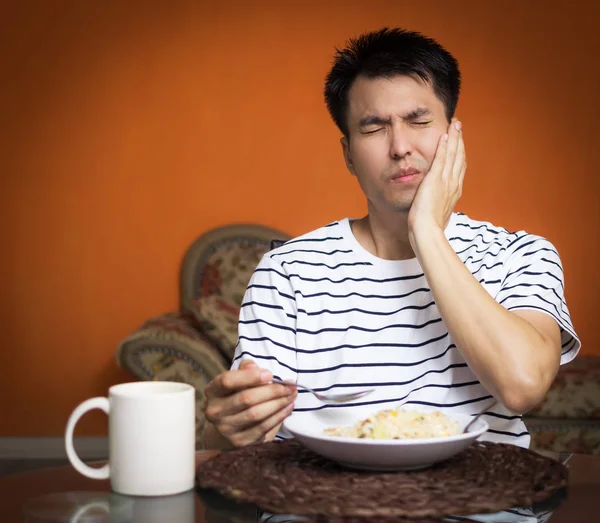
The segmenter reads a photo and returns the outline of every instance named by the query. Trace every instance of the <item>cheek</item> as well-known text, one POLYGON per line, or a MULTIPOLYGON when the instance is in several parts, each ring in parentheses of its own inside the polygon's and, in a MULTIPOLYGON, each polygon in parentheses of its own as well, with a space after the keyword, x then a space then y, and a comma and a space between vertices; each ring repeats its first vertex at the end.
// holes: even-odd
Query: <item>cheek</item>
POLYGON ((383 141, 372 140, 368 141, 366 140, 359 142, 357 141, 353 148, 352 159, 356 168, 368 172, 373 171, 378 171, 388 163, 388 149, 383 141))
POLYGON ((431 129, 423 138, 421 142, 420 151, 423 158, 427 161, 428 165, 431 165, 434 159, 440 139, 442 135, 447 130, 431 129))

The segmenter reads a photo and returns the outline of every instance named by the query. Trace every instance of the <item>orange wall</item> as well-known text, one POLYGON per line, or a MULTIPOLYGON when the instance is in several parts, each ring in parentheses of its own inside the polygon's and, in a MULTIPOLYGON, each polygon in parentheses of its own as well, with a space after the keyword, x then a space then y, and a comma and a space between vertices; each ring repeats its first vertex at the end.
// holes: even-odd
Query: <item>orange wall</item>
MULTIPOLYGON (((1 342, 2 358, 0 435, 61 435, 69 412, 84 398, 104 394, 110 384, 131 378, 114 364, 117 342, 149 316, 177 307, 177 273, 184 250, 198 234, 215 226, 239 221, 262 223, 299 234, 346 215, 358 216, 365 210, 361 192, 344 168, 337 133, 324 108, 322 86, 334 46, 341 46, 349 35, 387 25, 402 25, 434 36, 458 56, 464 75, 464 90, 458 113, 465 125, 469 167, 459 211, 512 228, 523 228, 548 237, 560 250, 565 267, 568 304, 587 353, 600 353, 596 313, 598 295, 598 169, 599 71, 593 59, 600 50, 597 16, 579 2, 382 1, 334 2, 212 2, 12 2, 18 7, 3 8, 1 34, 0 154, 2 231, 1 342)), ((106 420, 99 413, 84 420, 79 434, 105 434, 106 420)))

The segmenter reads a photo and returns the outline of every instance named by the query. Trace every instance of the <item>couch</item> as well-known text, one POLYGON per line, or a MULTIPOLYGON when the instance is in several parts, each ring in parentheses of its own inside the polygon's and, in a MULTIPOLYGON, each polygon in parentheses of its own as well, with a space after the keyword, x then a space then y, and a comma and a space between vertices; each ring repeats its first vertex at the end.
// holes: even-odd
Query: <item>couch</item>
POLYGON ((535 449, 563 452, 573 452, 600 455, 600 358, 579 355, 571 362, 562 366, 544 400, 534 409, 524 416, 525 423, 531 434, 531 447, 535 449))
MULTIPOLYGON (((201 448, 204 419, 201 407, 204 387, 213 378, 229 368, 237 341, 237 321, 244 292, 254 269, 262 257, 272 246, 290 238, 285 232, 258 225, 242 224, 217 228, 202 235, 189 247, 183 259, 180 275, 180 299, 179 310, 166 313, 149 319, 122 341, 117 352, 117 362, 140 380, 164 380, 185 382, 193 385, 196 390, 196 445, 201 448)), ((544 401, 524 417, 532 436, 531 448, 562 452, 579 452, 600 454, 600 359, 579 356, 573 362, 562 367, 544 401)))

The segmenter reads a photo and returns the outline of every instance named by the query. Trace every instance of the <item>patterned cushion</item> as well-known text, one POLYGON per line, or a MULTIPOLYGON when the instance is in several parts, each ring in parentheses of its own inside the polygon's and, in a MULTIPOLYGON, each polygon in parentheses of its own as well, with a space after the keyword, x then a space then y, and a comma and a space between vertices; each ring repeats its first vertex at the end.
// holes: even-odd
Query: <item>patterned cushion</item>
POLYGON ((186 253, 182 266, 181 285, 181 310, 190 311, 207 336, 214 341, 227 359, 231 359, 237 340, 237 322, 244 293, 255 268, 264 254, 270 250, 272 239, 289 239, 288 235, 277 230, 257 225, 231 225, 211 230, 199 237, 186 253))
POLYGON ((150 319, 121 343, 117 356, 118 362, 140 380, 177 381, 193 385, 196 390, 196 444, 200 449, 204 423, 204 416, 201 410, 204 386, 213 378, 230 367, 210 341, 193 327, 193 320, 188 313, 170 313, 150 319))
POLYGON ((548 423, 543 423, 544 420, 539 420, 539 424, 532 425, 530 420, 526 420, 526 424, 531 436, 530 448, 534 450, 546 450, 554 452, 569 452, 600 455, 600 422, 596 423, 584 423, 580 424, 564 422, 564 420, 548 420, 548 423))
POLYGON ((237 342, 238 334, 238 323, 240 307, 239 304, 233 303, 224 298, 215 294, 201 297, 197 300, 197 313, 196 318, 203 332, 216 343, 229 361, 232 360, 237 342))
POLYGON ((214 295, 224 296, 234 303, 241 304, 246 287, 254 270, 267 249, 262 245, 233 241, 229 241, 221 245, 206 257, 200 284, 201 290, 199 295, 203 297, 214 295))
POLYGON ((542 403, 526 415, 528 417, 586 419, 600 419, 600 358, 580 356, 569 363, 561 367, 553 384, 542 403))

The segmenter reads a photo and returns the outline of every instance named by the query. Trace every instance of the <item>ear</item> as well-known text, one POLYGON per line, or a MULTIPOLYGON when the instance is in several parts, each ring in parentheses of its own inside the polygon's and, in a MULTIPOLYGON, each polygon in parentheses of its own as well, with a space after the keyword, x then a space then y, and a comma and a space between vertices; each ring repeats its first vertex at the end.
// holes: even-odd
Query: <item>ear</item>
POLYGON ((348 138, 344 136, 341 138, 340 142, 342 146, 343 154, 346 165, 350 173, 354 176, 356 176, 356 173, 354 169, 353 163, 351 158, 350 149, 348 138))

